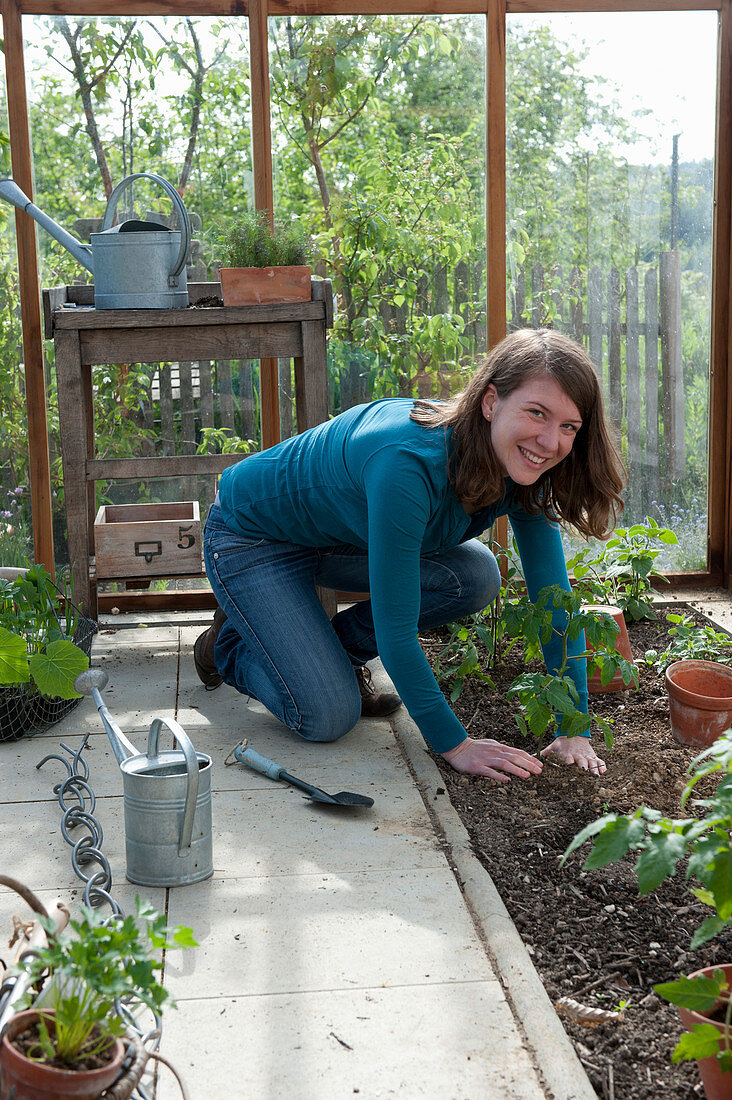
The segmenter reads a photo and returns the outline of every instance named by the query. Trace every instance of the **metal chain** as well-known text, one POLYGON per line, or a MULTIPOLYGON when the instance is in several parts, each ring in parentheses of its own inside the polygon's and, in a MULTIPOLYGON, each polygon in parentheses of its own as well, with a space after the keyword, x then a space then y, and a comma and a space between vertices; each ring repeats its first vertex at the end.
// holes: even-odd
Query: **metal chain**
MULTIPOLYGON (((109 907, 108 921, 125 918, 124 910, 112 896, 112 873, 108 860, 102 851, 103 837, 102 826, 95 817, 96 798, 89 782, 89 766, 82 755, 90 734, 86 734, 76 750, 62 742, 60 746, 69 757, 55 753, 46 755, 35 767, 38 771, 50 760, 60 761, 66 769, 67 777, 53 787, 62 811, 61 831, 65 841, 72 847, 71 860, 74 871, 85 884, 83 899, 85 905, 92 908, 109 907), (75 840, 70 834, 70 830, 83 828, 87 831, 75 840)), ((161 1040, 162 1023, 160 1015, 154 1012, 154 1027, 146 1030, 142 1029, 134 1016, 132 1006, 135 1002, 124 999, 115 1002, 116 1011, 147 1050, 157 1051, 161 1040)), ((131 1095, 142 1100, 150 1100, 149 1094, 139 1083, 131 1095)), ((3 985, 0 989, 0 1008, 2 1004, 3 985)))

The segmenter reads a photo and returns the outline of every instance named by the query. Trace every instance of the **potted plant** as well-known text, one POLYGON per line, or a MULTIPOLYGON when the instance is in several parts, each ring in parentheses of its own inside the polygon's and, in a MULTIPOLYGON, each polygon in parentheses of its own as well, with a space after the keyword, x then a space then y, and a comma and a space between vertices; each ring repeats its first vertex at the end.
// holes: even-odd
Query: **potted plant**
POLYGON ((234 225, 219 233, 218 240, 223 259, 220 274, 224 306, 238 306, 309 301, 311 297, 311 269, 308 263, 312 250, 312 244, 307 234, 295 223, 286 225, 277 221, 270 225, 268 211, 247 211, 234 225))
POLYGON ((0 741, 19 738, 33 728, 41 728, 52 724, 73 708, 81 697, 73 686, 75 677, 87 667, 96 624, 80 616, 66 592, 59 591, 42 565, 35 565, 11 578, 0 579, 0 741))
POLYGON ((98 911, 82 906, 80 918, 69 922, 70 934, 56 935, 52 921, 40 916, 49 942, 25 958, 22 969, 34 982, 47 980, 47 985, 33 1007, 14 1015, 4 1029, 0 1044, 1 1100, 15 1096, 29 1100, 68 1097, 75 1100, 95 1098, 115 1080, 119 1073, 125 1051, 121 1040, 127 1025, 115 1008, 120 999, 132 998, 156 1013, 172 998, 155 975, 162 965, 153 958, 153 951, 194 945, 189 928, 166 929, 164 917, 138 898, 136 915, 106 920, 98 911))

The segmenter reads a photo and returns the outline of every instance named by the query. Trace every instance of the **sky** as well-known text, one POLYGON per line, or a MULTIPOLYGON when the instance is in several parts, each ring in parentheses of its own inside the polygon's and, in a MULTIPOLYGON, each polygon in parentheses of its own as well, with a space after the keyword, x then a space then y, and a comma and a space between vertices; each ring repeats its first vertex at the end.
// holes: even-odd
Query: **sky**
MULTIPOLYGON (((583 68, 589 74, 602 74, 618 85, 618 99, 626 113, 640 107, 650 108, 652 114, 636 124, 648 137, 648 160, 664 163, 670 162, 673 135, 679 132, 679 157, 681 161, 700 160, 714 155, 717 12, 681 12, 598 13, 508 16, 524 23, 529 20, 548 25, 559 39, 569 43, 581 40, 591 49, 583 68)), ((639 160, 636 152, 632 160, 639 160)))

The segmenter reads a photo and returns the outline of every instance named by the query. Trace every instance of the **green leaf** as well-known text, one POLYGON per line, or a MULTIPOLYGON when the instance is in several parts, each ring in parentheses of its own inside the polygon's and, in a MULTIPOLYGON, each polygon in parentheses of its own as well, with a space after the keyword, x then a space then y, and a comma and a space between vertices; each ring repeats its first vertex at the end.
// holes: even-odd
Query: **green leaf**
POLYGON ((6 685, 29 682, 30 678, 27 649, 25 639, 0 626, 0 684, 6 685))
POLYGON ((712 1057, 716 1057, 719 1052, 721 1033, 711 1024, 700 1024, 694 1026, 692 1031, 683 1033, 672 1055, 672 1063, 688 1060, 697 1061, 712 1057))
POLYGON ((628 851, 636 846, 643 838, 645 830, 643 822, 636 818, 619 817, 613 821, 610 821, 596 838, 591 852, 584 864, 584 869, 596 869, 621 859, 628 851))
POLYGON ((717 935, 728 925, 728 921, 724 920, 715 914, 705 919, 701 925, 695 931, 690 944, 690 948, 694 950, 717 935))
POLYGON ((564 864, 569 855, 583 844, 587 840, 599 833, 610 824, 614 823, 617 819, 617 814, 608 814, 590 823, 575 836, 560 859, 560 868, 564 864))
POLYGON ((678 981, 656 984, 653 988, 657 994, 676 1006, 682 1007, 690 1011, 703 1012, 708 1012, 712 1010, 719 999, 724 984, 724 972, 718 969, 715 973, 721 978, 700 976, 693 978, 682 976, 678 981))
POLYGON ((639 858, 636 868, 640 895, 645 895, 657 887, 665 878, 674 874, 677 861, 684 853, 686 842, 683 835, 676 833, 660 833, 648 835, 648 846, 639 858))
POLYGON ((725 845, 719 849, 715 855, 711 871, 705 879, 705 883, 713 895, 715 907, 720 917, 726 919, 732 917, 732 852, 729 846, 725 845))
POLYGON ((33 680, 41 693, 52 698, 72 699, 81 697, 74 687, 74 681, 77 675, 89 667, 89 658, 78 647, 68 640, 59 640, 48 644, 45 652, 31 655, 27 660, 33 680))

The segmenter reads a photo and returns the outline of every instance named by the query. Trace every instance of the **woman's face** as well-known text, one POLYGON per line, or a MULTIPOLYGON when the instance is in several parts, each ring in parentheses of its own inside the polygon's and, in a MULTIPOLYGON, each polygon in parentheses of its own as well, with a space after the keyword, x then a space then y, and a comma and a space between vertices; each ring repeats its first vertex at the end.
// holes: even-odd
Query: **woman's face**
POLYGON ((499 397, 495 386, 491 383, 487 388, 481 404, 484 417, 491 422, 491 440, 494 452, 504 474, 520 485, 531 485, 546 471, 561 462, 571 450, 576 436, 582 424, 582 419, 576 405, 552 378, 536 378, 527 382, 504 398, 499 397))

